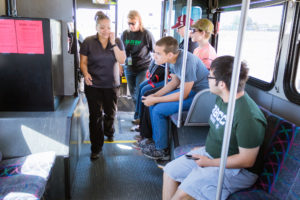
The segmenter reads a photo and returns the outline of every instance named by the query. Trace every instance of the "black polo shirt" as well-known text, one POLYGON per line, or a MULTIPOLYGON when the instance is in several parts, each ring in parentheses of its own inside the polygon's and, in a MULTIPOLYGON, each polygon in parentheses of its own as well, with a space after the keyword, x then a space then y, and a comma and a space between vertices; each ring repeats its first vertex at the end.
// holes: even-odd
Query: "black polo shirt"
MULTIPOLYGON (((154 51, 155 41, 151 32, 146 29, 143 30, 145 31, 132 32, 129 30, 125 30, 122 35, 121 38, 125 46, 126 54, 127 58, 130 56, 132 57, 132 65, 128 65, 128 69, 135 72, 140 72, 148 69, 150 63, 152 58, 150 53, 154 51)), ((128 59, 125 64, 128 64, 128 59)))
MULTIPOLYGON (((90 87, 105 88, 112 88, 120 86, 119 69, 111 43, 109 41, 105 50, 102 45, 98 39, 98 34, 91 36, 86 38, 82 44, 80 50, 80 54, 84 55, 88 57, 88 72, 92 77, 92 81, 93 85, 90 87)), ((120 50, 124 50, 124 46, 122 41, 118 38, 116 38, 116 43, 120 50)))

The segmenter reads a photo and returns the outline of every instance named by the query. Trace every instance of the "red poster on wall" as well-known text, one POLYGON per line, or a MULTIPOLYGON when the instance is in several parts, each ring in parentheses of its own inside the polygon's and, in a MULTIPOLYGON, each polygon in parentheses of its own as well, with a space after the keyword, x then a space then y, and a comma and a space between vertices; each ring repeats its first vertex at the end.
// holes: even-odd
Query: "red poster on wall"
POLYGON ((43 36, 42 21, 38 21, 20 20, 15 20, 16 33, 17 37, 18 53, 23 54, 44 54, 44 47, 43 36))
POLYGON ((16 53, 18 52, 16 36, 15 27, 15 20, 11 19, 0 19, 0 53, 16 53))

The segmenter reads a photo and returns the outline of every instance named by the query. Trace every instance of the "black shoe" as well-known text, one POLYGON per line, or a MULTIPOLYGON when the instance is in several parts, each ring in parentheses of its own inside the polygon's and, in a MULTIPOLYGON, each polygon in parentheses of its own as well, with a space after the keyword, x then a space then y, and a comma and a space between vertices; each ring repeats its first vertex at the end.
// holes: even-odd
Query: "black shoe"
POLYGON ((92 160, 96 160, 100 157, 99 153, 91 153, 90 159, 92 160))
POLYGON ((114 137, 112 136, 108 136, 106 141, 109 142, 113 142, 114 141, 114 137))

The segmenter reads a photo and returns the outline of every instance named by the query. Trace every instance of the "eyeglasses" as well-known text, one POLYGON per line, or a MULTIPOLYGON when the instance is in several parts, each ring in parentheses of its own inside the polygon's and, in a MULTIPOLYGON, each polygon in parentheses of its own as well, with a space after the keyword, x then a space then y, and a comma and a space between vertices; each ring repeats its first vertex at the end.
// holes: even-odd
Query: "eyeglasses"
POLYGON ((136 23, 128 22, 129 27, 130 25, 134 26, 136 23))
POLYGON ((191 31, 191 33, 200 32, 202 32, 202 30, 196 29, 190 29, 191 31))
POLYGON ((209 75, 208 74, 207 79, 216 79, 216 77, 213 77, 209 75))

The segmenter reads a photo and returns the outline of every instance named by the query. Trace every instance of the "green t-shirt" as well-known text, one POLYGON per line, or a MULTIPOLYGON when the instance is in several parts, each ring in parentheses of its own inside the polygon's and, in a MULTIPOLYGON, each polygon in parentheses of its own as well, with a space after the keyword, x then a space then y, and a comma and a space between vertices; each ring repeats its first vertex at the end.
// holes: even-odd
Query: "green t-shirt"
MULTIPOLYGON (((228 154, 228 156, 240 153, 238 147, 247 148, 254 148, 261 145, 264 139, 265 129, 267 123, 265 118, 263 114, 258 107, 254 101, 246 94, 236 100, 232 129, 228 154)), ((205 146, 208 153, 214 158, 220 158, 221 156, 222 144, 226 119, 226 115, 228 103, 224 103, 220 97, 217 97, 215 106, 212 111, 209 121, 210 127, 205 146)))

